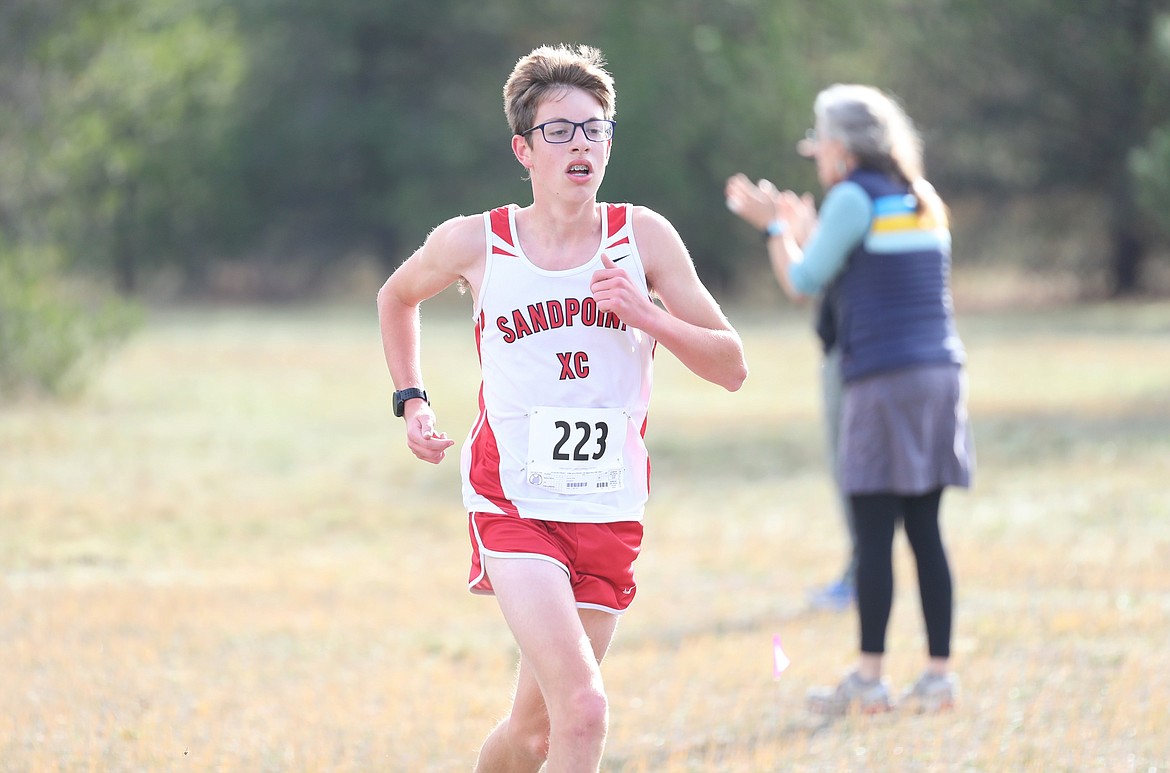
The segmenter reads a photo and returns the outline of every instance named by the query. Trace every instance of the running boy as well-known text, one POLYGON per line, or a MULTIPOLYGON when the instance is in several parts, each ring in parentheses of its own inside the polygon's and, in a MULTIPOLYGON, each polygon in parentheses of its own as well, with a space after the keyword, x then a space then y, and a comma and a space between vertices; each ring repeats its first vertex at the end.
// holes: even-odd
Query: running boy
POLYGON ((528 206, 507 205, 476 216, 452 218, 438 226, 419 249, 392 274, 377 296, 386 361, 395 386, 395 413, 405 419, 407 445, 419 459, 438 464, 454 442, 437 429, 420 368, 419 304, 457 281, 469 288, 482 377, 478 414, 460 454, 472 552, 470 590, 494 595, 521 650, 518 681, 510 715, 490 734, 481 748, 476 771, 537 771, 545 762, 550 773, 597 771, 607 734, 608 708, 599 665, 613 637, 619 617, 635 596, 633 562, 639 552, 650 467, 644 442, 654 349, 660 343, 698 376, 735 392, 748 376, 741 340, 700 280, 678 232, 661 216, 645 207, 597 202, 614 136, 615 91, 600 51, 589 47, 542 46, 519 60, 503 90, 513 155, 528 172, 534 201, 528 206))

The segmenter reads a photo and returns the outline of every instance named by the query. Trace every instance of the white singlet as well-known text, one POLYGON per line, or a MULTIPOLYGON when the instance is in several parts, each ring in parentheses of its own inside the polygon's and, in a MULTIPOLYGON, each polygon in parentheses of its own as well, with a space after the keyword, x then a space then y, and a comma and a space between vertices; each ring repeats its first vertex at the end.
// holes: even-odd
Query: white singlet
POLYGON ((524 254, 515 230, 515 204, 484 213, 487 246, 486 265, 473 319, 482 377, 477 417, 462 448, 463 499, 467 510, 562 522, 595 523, 641 520, 648 494, 650 469, 643 438, 652 383, 652 361, 656 341, 643 331, 626 327, 614 314, 599 312, 590 290, 592 275, 600 268, 603 251, 648 295, 648 285, 630 223, 630 205, 598 204, 603 214, 599 250, 587 263, 569 270, 552 271, 535 266, 524 254))

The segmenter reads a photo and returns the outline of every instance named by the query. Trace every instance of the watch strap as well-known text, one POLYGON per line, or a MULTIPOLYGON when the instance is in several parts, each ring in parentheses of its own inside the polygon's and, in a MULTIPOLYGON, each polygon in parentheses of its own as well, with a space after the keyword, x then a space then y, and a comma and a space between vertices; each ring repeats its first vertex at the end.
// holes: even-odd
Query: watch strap
POLYGON ((405 404, 409 399, 421 399, 429 404, 429 400, 425 390, 419 388, 412 387, 401 390, 395 391, 393 395, 393 401, 394 415, 397 417, 403 417, 405 404))

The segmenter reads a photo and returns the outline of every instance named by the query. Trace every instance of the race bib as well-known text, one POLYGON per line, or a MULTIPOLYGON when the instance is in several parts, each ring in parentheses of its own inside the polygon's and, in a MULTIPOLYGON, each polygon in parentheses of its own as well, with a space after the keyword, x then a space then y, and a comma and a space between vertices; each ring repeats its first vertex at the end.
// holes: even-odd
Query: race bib
POLYGON ((539 407, 533 409, 529 417, 529 435, 527 477, 528 484, 549 491, 565 494, 596 493, 624 489, 624 450, 630 415, 620 408, 577 408, 539 407))

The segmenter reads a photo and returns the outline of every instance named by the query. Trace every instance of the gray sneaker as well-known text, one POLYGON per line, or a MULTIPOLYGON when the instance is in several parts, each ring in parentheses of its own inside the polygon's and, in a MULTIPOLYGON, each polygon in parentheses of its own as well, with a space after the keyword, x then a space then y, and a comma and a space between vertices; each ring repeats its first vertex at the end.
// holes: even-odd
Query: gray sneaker
POLYGON ((918 713, 939 713, 953 708, 959 695, 959 679, 954 673, 948 673, 943 675, 924 673, 914 684, 903 693, 901 701, 909 709, 918 713))
POLYGON ((809 711, 818 714, 832 716, 843 716, 855 710, 865 714, 876 714, 890 711, 892 707, 888 685, 884 679, 864 680, 855 672, 850 672, 836 687, 820 687, 811 689, 808 693, 807 702, 809 711))

